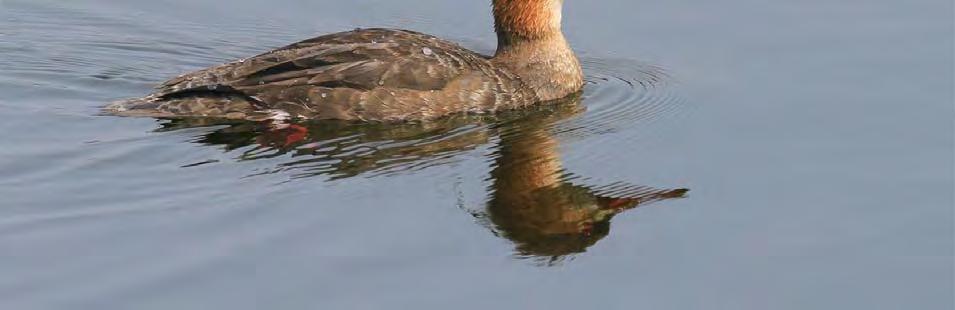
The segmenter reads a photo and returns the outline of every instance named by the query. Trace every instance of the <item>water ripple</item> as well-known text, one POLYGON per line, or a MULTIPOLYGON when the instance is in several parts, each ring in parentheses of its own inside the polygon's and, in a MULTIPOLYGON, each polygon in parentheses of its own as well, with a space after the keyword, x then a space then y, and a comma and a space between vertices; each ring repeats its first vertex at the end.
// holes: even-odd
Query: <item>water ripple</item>
MULTIPOLYGON (((660 119, 671 117, 680 112, 685 103, 674 87, 674 81, 662 68, 641 62, 623 59, 581 58, 581 61, 587 75, 584 97, 587 112, 560 122, 555 127, 555 134, 562 137, 575 139, 627 130, 639 130, 644 131, 660 119)), ((640 134, 629 136, 636 139, 640 134)))
MULTIPOLYGON (((294 40, 295 32, 270 22, 245 23, 212 19, 199 22, 159 19, 146 14, 115 15, 71 7, 69 3, 21 2, 3 8, 17 18, 0 20, 4 57, 0 58, 0 89, 7 95, 0 107, 27 116, 7 123, 8 128, 39 128, 15 138, 33 148, 20 151, 22 163, 0 165, 3 186, 24 190, 37 184, 59 184, 57 191, 71 193, 72 202, 96 208, 42 210, 28 207, 38 201, 16 200, 21 206, 0 222, 3 232, 24 234, 47 227, 127 215, 171 212, 187 208, 176 203, 182 199, 203 200, 214 196, 221 205, 242 201, 309 182, 334 185, 354 180, 414 177, 438 180, 469 178, 484 187, 478 198, 460 202, 463 208, 494 235, 510 240, 516 257, 541 259, 550 265, 585 251, 609 233, 609 221, 615 214, 660 200, 682 197, 686 189, 661 189, 619 181, 601 182, 598 176, 584 175, 565 167, 561 146, 610 142, 615 146, 635 147, 635 140, 653 135, 686 107, 674 80, 660 68, 639 61, 593 57, 581 59, 587 77, 584 93, 555 103, 493 115, 459 115, 434 121, 397 124, 366 124, 332 121, 279 123, 192 119, 162 120, 152 134, 141 134, 136 120, 89 116, 94 107, 110 99, 137 93, 170 76, 262 51, 294 40), (59 177, 84 175, 84 182, 57 183, 59 177), (151 207, 127 205, 131 200, 151 207), (112 137, 100 131, 119 131, 112 137), (50 125, 33 119, 49 119, 50 125)), ((616 149, 600 148, 574 160, 605 162, 616 149)), ((44 197, 39 203, 56 201, 56 197, 44 197)), ((279 236, 288 232, 275 228, 279 236)))

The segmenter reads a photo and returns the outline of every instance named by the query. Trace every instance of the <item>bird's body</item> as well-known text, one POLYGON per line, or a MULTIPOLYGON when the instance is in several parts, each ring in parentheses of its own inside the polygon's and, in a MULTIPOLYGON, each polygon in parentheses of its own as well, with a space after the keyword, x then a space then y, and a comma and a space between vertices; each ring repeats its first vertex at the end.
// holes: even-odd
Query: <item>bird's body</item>
POLYGON ((579 91, 582 85, 582 75, 576 58, 560 31, 560 0, 494 0, 496 27, 499 38, 498 52, 493 57, 478 54, 453 43, 413 31, 385 29, 363 29, 326 35, 295 43, 260 55, 186 74, 158 85, 154 93, 145 97, 117 102, 106 107, 107 113, 126 116, 177 117, 218 117, 234 119, 258 119, 277 116, 310 119, 368 120, 381 121, 422 120, 458 113, 486 113, 519 108, 540 102, 558 99, 579 91), (535 19, 507 19, 511 15, 529 16, 528 10, 535 11, 535 19))

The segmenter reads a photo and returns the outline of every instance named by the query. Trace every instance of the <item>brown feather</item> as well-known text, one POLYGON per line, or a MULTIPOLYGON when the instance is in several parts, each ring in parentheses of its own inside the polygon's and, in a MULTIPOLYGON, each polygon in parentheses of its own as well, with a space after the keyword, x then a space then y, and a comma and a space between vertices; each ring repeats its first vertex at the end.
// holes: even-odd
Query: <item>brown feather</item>
POLYGON ((579 91, 582 85, 582 74, 576 58, 560 32, 560 0, 494 0, 495 23, 500 45, 494 58, 478 54, 433 36, 406 30, 368 29, 330 34, 302 41, 259 55, 186 74, 160 84, 154 92, 146 97, 113 103, 104 108, 107 113, 126 116, 181 117, 217 117, 241 119, 258 119, 273 112, 306 119, 328 119, 394 121, 431 119, 457 113, 486 113, 519 108, 543 101, 558 99, 579 91))
POLYGON ((220 116, 234 118, 249 118, 258 110, 282 110, 296 117, 315 119, 377 120, 387 121, 434 118, 461 111, 491 111, 517 108, 538 101, 534 93, 527 91, 517 76, 505 73, 492 65, 486 57, 467 50, 455 44, 427 35, 404 30, 366 29, 328 35, 304 41, 250 58, 187 74, 161 84, 153 94, 141 99, 116 103, 108 107, 108 111, 119 115, 171 117, 192 116, 220 116), (499 100, 495 93, 508 93, 507 100, 499 100), (227 104, 220 106, 212 103, 216 98, 227 104))

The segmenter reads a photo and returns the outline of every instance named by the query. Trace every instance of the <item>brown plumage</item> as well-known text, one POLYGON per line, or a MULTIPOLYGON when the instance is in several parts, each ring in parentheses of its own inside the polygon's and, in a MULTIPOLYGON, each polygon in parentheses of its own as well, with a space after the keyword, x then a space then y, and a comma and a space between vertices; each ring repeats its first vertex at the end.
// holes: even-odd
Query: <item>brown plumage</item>
POLYGON ((235 119, 292 118, 392 121, 430 119, 456 113, 485 113, 524 107, 532 104, 561 98, 578 91, 582 85, 582 74, 576 58, 559 30, 561 0, 494 0, 495 26, 500 41, 495 57, 484 56, 432 36, 407 30, 367 29, 331 34, 303 41, 249 58, 186 74, 161 84, 154 93, 145 97, 113 103, 105 108, 107 113, 125 116, 175 117, 219 117, 235 119))

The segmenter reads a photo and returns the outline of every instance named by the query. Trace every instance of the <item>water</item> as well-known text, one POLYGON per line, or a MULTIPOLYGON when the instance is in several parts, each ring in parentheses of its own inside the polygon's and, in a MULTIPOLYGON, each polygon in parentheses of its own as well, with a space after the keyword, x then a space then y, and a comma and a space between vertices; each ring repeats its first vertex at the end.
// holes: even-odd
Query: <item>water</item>
POLYGON ((482 52, 494 50, 488 7, 483 1, 230 1, 1 0, 0 9, 0 263, 0 309, 381 309, 591 308, 608 309, 953 309, 953 6, 949 0, 894 1, 567 1, 565 31, 586 66, 588 85, 583 97, 557 105, 495 117, 454 118, 432 123, 399 126, 307 123, 284 127, 199 120, 185 122, 97 116, 98 107, 112 100, 141 95, 166 78, 327 32, 374 26, 408 28, 440 35, 482 52))

